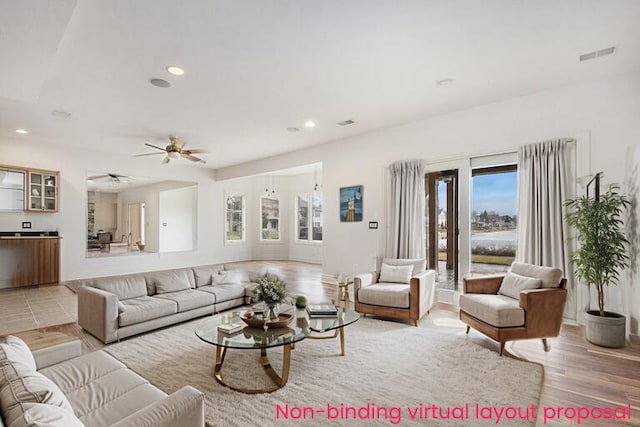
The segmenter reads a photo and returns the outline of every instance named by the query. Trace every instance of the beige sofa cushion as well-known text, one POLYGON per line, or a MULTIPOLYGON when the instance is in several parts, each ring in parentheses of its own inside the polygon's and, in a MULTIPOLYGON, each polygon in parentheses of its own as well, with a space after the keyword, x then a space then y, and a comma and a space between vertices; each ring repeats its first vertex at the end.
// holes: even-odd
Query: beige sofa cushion
POLYGON ((390 265, 383 263, 381 267, 379 282, 394 283, 400 283, 409 284, 412 276, 413 268, 415 268, 411 265, 390 265))
POLYGON ((173 301, 177 304, 177 308, 178 312, 182 312, 187 311, 201 307, 215 304, 215 297, 213 294, 193 289, 189 289, 178 292, 158 294, 153 297, 158 298, 167 299, 173 301))
POLYGON ((165 397, 166 394, 149 383, 146 379, 131 371, 123 364, 104 351, 96 351, 42 370, 41 372, 60 385, 79 419, 87 426, 104 426, 111 425, 141 409, 165 397))
POLYGON ((511 266, 510 271, 519 275, 534 278, 542 279, 542 288, 556 288, 558 287, 563 276, 563 272, 558 268, 540 266, 529 264, 514 262, 511 266))
MULTIPOLYGON (((0 364, 7 362, 13 364, 17 371, 21 374, 36 371, 36 364, 30 349, 24 342, 23 340, 17 337, 9 335, 5 339, 5 343, 0 344, 0 364)), ((0 388, 2 385, 2 381, 0 378, 0 388)))
POLYGON ((170 300, 153 297, 144 296, 123 301, 124 309, 119 315, 119 326, 122 327, 138 323, 177 313, 177 306, 176 302, 170 300))
POLYGON ((214 295, 216 304, 245 296, 245 286, 237 284, 218 284, 216 285, 204 286, 197 289, 199 291, 206 292, 212 295, 214 295))
POLYGON ((119 300, 124 300, 143 296, 147 296, 147 286, 143 275, 139 274, 134 274, 130 275, 118 276, 99 278, 95 279, 92 286, 94 287, 117 295, 119 300))
POLYGON ((460 297, 460 310, 476 318, 496 327, 510 327, 523 326, 525 321, 525 312, 519 305, 519 300, 502 295, 486 294, 462 294, 460 297))
POLYGON ((249 275, 246 271, 242 270, 226 270, 220 273, 221 277, 212 277, 212 284, 218 283, 225 284, 239 284, 249 282, 249 275))
POLYGON ((172 270, 159 273, 154 277, 155 293, 157 294, 161 294, 180 291, 190 289, 191 287, 186 269, 181 269, 179 270, 172 270))
POLYGON ((523 276, 517 274, 510 271, 504 277, 498 293, 512 298, 519 299, 520 292, 530 289, 539 289, 542 284, 542 279, 523 276))
POLYGON ((25 411, 8 427, 85 427, 75 415, 73 412, 57 406, 47 404, 35 403, 24 403, 25 411))
POLYGON ((69 402, 58 386, 49 379, 40 373, 35 371, 13 377, 10 381, 5 383, 0 391, 0 409, 2 413, 2 417, 9 427, 25 411, 24 403, 41 403, 58 406, 73 413, 73 410, 69 402))
POLYGON ((423 258, 419 259, 401 259, 385 258, 382 260, 382 264, 393 265, 397 266, 408 265, 412 265, 413 269, 412 276, 414 276, 420 273, 426 269, 426 259, 423 258))
POLYGON ((405 308, 409 307, 410 300, 409 295, 410 285, 406 284, 390 283, 380 283, 361 287, 358 293, 358 299, 360 303, 390 307, 405 308))

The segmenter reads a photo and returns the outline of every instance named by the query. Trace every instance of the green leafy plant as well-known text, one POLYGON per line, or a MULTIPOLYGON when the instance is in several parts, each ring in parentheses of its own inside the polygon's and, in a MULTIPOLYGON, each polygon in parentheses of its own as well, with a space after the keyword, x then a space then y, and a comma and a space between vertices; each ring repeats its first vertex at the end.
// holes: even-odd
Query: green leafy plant
POLYGON ((287 295, 285 282, 279 279, 278 276, 267 273, 257 279, 257 285, 253 291, 253 297, 256 302, 263 302, 268 306, 280 304, 284 301, 287 295))
POLYGON ((305 296, 301 295, 297 295, 294 302, 296 308, 301 309, 302 309, 306 308, 307 304, 307 300, 305 296))
POLYGON ((621 218, 624 210, 630 203, 625 195, 620 193, 618 185, 612 184, 596 201, 586 195, 564 201, 570 211, 567 216, 567 223, 575 228, 579 248, 571 255, 571 261, 576 268, 576 275, 588 286, 593 284, 597 290, 599 312, 600 316, 605 317, 604 304, 604 287, 618 282, 620 271, 628 267, 629 259, 625 249, 628 242, 623 233, 623 222, 621 218))

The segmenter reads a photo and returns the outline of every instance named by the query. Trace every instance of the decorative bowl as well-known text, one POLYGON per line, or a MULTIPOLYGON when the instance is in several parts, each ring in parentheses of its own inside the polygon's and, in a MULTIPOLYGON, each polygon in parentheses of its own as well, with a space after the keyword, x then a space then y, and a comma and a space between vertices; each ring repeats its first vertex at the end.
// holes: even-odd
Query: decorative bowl
MULTIPOLYGON (((263 312, 259 311, 250 311, 245 313, 241 316, 241 320, 246 323, 250 327, 259 328, 263 328, 265 324, 263 316, 263 312)), ((280 313, 278 319, 279 320, 267 321, 265 326, 274 328, 287 326, 291 322, 295 316, 291 314, 287 313, 280 313)))

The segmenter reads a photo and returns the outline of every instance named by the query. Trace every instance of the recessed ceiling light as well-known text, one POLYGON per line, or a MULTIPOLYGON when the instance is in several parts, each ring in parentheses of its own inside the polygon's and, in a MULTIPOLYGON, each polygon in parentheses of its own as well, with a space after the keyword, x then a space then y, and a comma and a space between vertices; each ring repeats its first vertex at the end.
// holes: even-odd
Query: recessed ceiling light
POLYGON ((164 88, 168 88, 172 85, 167 81, 162 79, 156 78, 152 78, 154 79, 150 79, 150 83, 153 85, 157 87, 164 88))
POLYGON ((450 87, 454 85, 456 81, 454 78, 443 78, 436 81, 436 85, 439 87, 450 87))
POLYGON ((185 74, 185 72, 183 68, 179 66, 175 65, 170 65, 166 67, 166 69, 169 73, 177 76, 181 76, 185 74))
POLYGON ((19 128, 15 130, 16 133, 25 135, 29 133, 26 129, 20 128, 19 128))
POLYGON ((304 125, 308 128, 312 128, 316 126, 316 124, 315 122, 311 120, 307 120, 304 125))
POLYGON ((294 133, 299 131, 299 128, 295 127, 290 127, 286 129, 288 132, 292 132, 294 133))

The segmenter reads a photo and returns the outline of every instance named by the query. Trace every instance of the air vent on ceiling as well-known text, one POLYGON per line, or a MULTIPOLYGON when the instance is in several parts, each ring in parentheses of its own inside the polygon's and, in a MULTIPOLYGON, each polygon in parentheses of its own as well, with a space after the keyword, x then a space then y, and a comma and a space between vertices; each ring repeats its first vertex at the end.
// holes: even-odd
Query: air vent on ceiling
POLYGON ((355 123, 355 121, 353 120, 347 120, 337 123, 338 125, 343 126, 347 126, 355 123))
POLYGON ((613 54, 615 51, 615 46, 612 46, 607 48, 596 51, 595 51, 580 55, 579 60, 580 58, 580 62, 585 61, 599 57, 613 54))
POLYGON ((61 118, 69 118, 71 117, 71 113, 63 110, 58 109, 54 109, 51 113, 53 116, 61 118))

